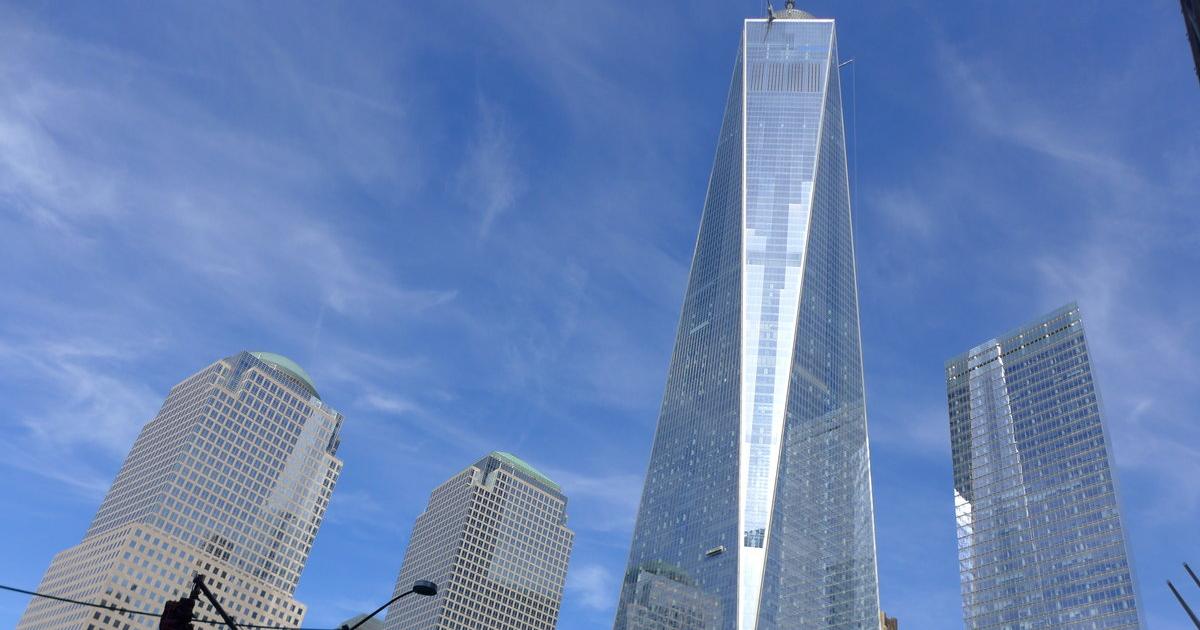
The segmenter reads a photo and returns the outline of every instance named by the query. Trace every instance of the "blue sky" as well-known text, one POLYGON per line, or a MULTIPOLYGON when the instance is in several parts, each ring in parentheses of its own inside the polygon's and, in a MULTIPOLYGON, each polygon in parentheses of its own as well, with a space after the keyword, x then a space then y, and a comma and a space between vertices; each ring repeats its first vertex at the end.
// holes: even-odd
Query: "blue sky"
MULTIPOLYGON (((0 436, 0 494, 9 510, 0 527, 0 583, 34 587, 54 553, 77 543, 140 426, 153 415, 171 385, 209 362, 243 349, 276 351, 294 358, 312 374, 327 402, 344 412, 343 475, 297 594, 311 609, 307 625, 330 625, 387 599, 414 519, 434 486, 494 448, 516 452, 565 486, 576 540, 560 629, 610 627, 742 18, 762 13, 758 1, 688 3, 176 3, 30 3, 0 7, 0 436)), ((1113 439, 1142 594, 1152 628, 1184 628, 1186 621, 1162 581, 1186 579, 1179 561, 1200 562, 1200 358, 1200 116, 1200 95, 1176 2, 810 3, 801 7, 838 20, 851 119, 857 249, 875 491, 882 603, 909 628, 960 628, 943 360, 1071 300, 1082 306, 1113 439)), ((0 594, 0 627, 14 624, 26 601, 0 594)))

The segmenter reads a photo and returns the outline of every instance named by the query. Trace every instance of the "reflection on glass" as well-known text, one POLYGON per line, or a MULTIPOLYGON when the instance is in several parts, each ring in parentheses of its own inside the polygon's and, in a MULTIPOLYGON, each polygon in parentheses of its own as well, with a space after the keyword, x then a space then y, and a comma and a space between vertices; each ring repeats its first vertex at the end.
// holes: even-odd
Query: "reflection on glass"
POLYGON ((848 183, 834 23, 790 10, 777 20, 746 20, 720 136, 615 625, 618 630, 689 627, 754 630, 781 628, 877 628, 879 623, 871 491, 848 183), (662 625, 665 611, 690 620, 688 626, 662 625))
POLYGON ((1078 308, 1072 304, 1008 335, 980 345, 947 363, 947 386, 954 474, 954 493, 964 618, 966 628, 1141 628, 1134 580, 1119 515, 1115 479, 1078 308))

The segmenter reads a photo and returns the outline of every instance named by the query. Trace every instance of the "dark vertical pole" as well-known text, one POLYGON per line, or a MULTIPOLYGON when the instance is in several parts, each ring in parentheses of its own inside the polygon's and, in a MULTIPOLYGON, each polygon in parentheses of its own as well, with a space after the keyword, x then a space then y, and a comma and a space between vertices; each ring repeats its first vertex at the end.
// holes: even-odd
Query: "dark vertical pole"
POLYGON ((1187 563, 1185 562, 1183 565, 1188 574, 1189 574, 1198 587, 1200 587, 1200 580, 1187 563))
POLYGON ((224 610, 216 598, 205 584, 203 574, 197 574, 194 578, 193 582, 194 586, 193 591, 193 596, 199 591, 203 593, 227 626, 232 630, 239 630, 238 626, 232 618, 224 610))
POLYGON ((1173 584, 1168 579, 1167 583, 1169 588, 1186 612, 1197 629, 1200 630, 1200 621, 1187 603, 1182 597, 1173 584))

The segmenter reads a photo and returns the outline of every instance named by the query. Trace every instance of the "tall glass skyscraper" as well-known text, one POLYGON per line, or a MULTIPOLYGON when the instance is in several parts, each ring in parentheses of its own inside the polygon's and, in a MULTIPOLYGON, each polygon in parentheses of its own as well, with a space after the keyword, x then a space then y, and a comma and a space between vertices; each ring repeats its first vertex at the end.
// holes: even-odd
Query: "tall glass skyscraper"
POLYGON ((1134 580, 1118 506, 1117 483, 1079 310, 1073 303, 1015 331, 979 345, 946 363, 960 570, 965 626, 970 629, 1031 628, 1130 629, 1142 627, 1134 580))
MULTIPOLYGON (((42 593, 141 610, 160 611, 165 601, 188 595, 193 574, 202 572, 227 611, 240 621, 257 625, 299 626, 306 608, 292 598, 343 464, 335 455, 343 416, 322 402, 308 373, 286 357, 266 352, 243 352, 211 364, 173 387, 156 416, 144 426, 81 542, 55 556, 38 589, 42 593)), ((122 614, 34 598, 17 626, 23 630, 158 629, 158 618, 122 614)), ((215 612, 202 600, 196 612, 215 619, 215 612)))
POLYGON ((879 628, 879 620, 870 471, 859 328, 854 252, 835 23, 795 9, 791 4, 769 18, 745 20, 720 135, 615 623, 616 630, 774 630, 778 628, 879 628))

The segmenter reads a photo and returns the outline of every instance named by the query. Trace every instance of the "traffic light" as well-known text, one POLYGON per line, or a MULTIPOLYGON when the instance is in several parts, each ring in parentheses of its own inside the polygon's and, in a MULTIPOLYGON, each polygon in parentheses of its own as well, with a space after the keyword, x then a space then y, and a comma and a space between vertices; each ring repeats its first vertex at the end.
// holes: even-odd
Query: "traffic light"
POLYGON ((190 598, 181 598, 180 600, 166 601, 158 630, 194 630, 192 623, 195 600, 190 598))

